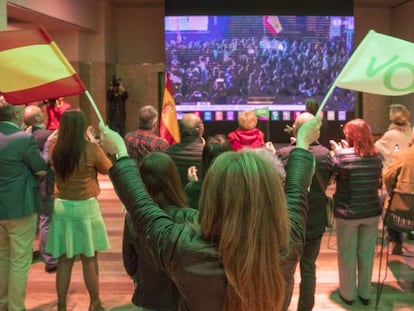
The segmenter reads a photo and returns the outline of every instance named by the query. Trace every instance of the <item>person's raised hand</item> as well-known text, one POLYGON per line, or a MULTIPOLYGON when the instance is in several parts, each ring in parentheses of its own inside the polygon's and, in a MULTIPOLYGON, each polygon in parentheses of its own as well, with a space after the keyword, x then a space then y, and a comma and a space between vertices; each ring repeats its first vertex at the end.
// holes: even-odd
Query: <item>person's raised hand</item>
POLYGON ((273 142, 269 141, 265 143, 265 148, 272 152, 273 155, 275 155, 277 151, 276 150, 275 146, 274 146, 273 142))
POLYGON ((127 149, 123 139, 118 133, 112 130, 106 125, 102 122, 99 123, 100 135, 100 144, 101 146, 107 153, 112 155, 117 154, 121 154, 128 155, 127 149))
POLYGON ((56 141, 58 136, 58 129, 56 129, 48 136, 47 141, 56 141))
POLYGON ((294 134, 293 133, 293 129, 294 130, 292 126, 288 125, 286 125, 284 129, 284 132, 290 135, 294 134))
POLYGON ((320 134, 320 130, 321 122, 322 120, 320 116, 316 116, 302 124, 299 128, 296 139, 296 146, 300 148, 308 149, 309 145, 318 139, 320 134))
POLYGON ((87 139, 91 142, 96 143, 98 143, 98 141, 95 136, 96 132, 95 134, 95 128, 94 130, 93 126, 88 126, 87 128, 86 135, 87 139))
POLYGON ((190 166, 187 171, 187 177, 190 182, 198 181, 197 170, 196 166, 190 166))

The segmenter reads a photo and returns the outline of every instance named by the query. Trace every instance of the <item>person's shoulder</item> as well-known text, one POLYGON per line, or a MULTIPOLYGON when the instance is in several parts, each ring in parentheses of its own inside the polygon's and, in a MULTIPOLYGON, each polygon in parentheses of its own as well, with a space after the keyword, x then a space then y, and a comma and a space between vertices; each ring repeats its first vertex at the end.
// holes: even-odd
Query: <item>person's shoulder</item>
POLYGON ((349 148, 344 148, 337 151, 336 152, 336 156, 343 156, 350 155, 354 154, 355 156, 355 151, 353 147, 347 147, 349 148))
POLYGON ((414 145, 411 146, 407 148, 401 149, 400 149, 394 152, 393 152, 392 156, 396 158, 396 159, 400 159, 405 160, 403 159, 411 158, 411 160, 414 156, 414 145))
POLYGON ((294 145, 287 145, 282 147, 278 149, 277 148, 277 153, 275 153, 279 156, 288 156, 292 149, 296 148, 295 147, 294 145))
POLYGON ((175 151, 181 148, 181 143, 174 143, 176 144, 169 145, 166 149, 165 151, 168 153, 168 152, 175 151))
POLYGON ((87 141, 86 148, 86 149, 90 151, 95 152, 102 150, 103 150, 100 145, 96 142, 87 141))
POLYGON ((184 190, 189 192, 194 191, 199 191, 201 189, 202 185, 202 181, 198 180, 196 181, 191 181, 186 184, 184 188, 184 190))
POLYGON ((124 139, 133 138, 135 138, 139 136, 140 135, 140 131, 138 128, 137 130, 129 132, 125 134, 124 139))
POLYGON ((314 153, 315 156, 319 156, 317 155, 324 156, 331 155, 330 150, 326 147, 321 144, 317 143, 319 144, 310 145, 309 147, 309 151, 313 153, 314 153))
POLYGON ((158 147, 157 145, 158 150, 163 151, 165 151, 169 146, 169 145, 168 141, 164 138, 157 136, 157 143, 158 147))

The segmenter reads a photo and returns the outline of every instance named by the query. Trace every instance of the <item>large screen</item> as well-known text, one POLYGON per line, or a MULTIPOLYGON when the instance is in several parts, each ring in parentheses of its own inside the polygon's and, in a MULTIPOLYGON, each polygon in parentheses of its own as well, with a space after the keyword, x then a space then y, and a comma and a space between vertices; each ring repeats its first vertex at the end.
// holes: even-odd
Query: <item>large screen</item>
MULTIPOLYGON (((262 120, 292 122, 299 111, 303 111, 306 99, 315 98, 322 101, 352 52, 353 48, 354 16, 249 15, 178 15, 165 17, 165 44, 166 66, 173 85, 173 92, 179 119, 185 112, 197 112, 204 121, 235 122, 239 111, 248 110, 261 111, 262 120)), ((345 121, 352 116, 355 106, 355 92, 348 90, 336 88, 326 104, 324 111, 328 121, 345 121)))

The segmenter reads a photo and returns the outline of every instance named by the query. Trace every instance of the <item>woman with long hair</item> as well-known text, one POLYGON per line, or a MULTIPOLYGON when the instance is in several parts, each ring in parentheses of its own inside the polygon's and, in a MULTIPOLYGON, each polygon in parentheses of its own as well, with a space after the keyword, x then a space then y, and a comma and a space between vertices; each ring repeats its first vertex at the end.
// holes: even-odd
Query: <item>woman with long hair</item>
POLYGON ((338 144, 334 144, 336 150, 334 158, 334 175, 336 182, 336 190, 334 194, 334 213, 336 225, 338 246, 339 294, 341 299, 347 304, 353 304, 355 292, 363 304, 368 305, 370 301, 371 278, 373 269, 374 253, 378 227, 378 222, 382 209, 378 192, 381 182, 382 160, 374 145, 372 136, 368 123, 361 119, 354 119, 345 124, 344 129, 345 140, 342 147, 338 144))
POLYGON ((79 255, 82 263, 84 280, 90 296, 90 311, 98 311, 103 310, 99 294, 99 284, 97 252, 109 249, 109 242, 97 197, 100 191, 97 174, 107 174, 112 163, 103 150, 94 140, 92 130, 88 127, 85 114, 80 109, 71 109, 64 112, 61 118, 56 141, 51 143, 50 147, 52 168, 55 172, 55 200, 52 220, 47 243, 46 251, 58 260, 56 280, 56 284, 58 299, 58 311, 65 311, 73 264, 76 256, 79 255))
POLYGON ((223 156, 219 156, 210 168, 211 172, 205 178, 200 199, 200 218, 201 236, 203 240, 216 244, 218 248, 228 284, 226 298, 227 310, 280 310, 279 302, 283 301, 285 292, 285 282, 281 268, 282 258, 281 254, 285 254, 288 248, 289 233, 289 225, 283 187, 278 174, 269 162, 254 152, 245 151, 240 153, 230 152, 223 156), (260 293, 256 292, 260 287, 260 293))
POLYGON ((117 155, 109 174, 115 189, 131 216, 138 234, 145 238, 156 259, 176 285, 180 293, 180 310, 202 311, 207 310, 249 311, 254 310, 268 311, 282 310, 285 297, 286 276, 284 272, 285 268, 297 264, 305 236, 304 232, 307 212, 306 197, 311 178, 314 158, 306 149, 319 135, 320 118, 316 117, 302 126, 297 137, 297 147, 292 152, 287 166, 286 195, 279 175, 269 161, 254 152, 225 152, 215 159, 204 178, 199 207, 199 232, 188 225, 174 223, 170 216, 163 211, 146 192, 145 187, 136 169, 134 161, 128 158, 125 145, 121 137, 107 127, 101 125, 101 144, 108 153, 117 155))
MULTIPOLYGON (((134 279, 135 289, 132 299, 134 304, 146 310, 169 311, 174 311, 178 309, 179 297, 179 293, 175 285, 163 269, 157 262, 152 252, 146 244, 145 238, 137 234, 131 215, 128 213, 125 219, 123 242, 123 260, 125 269, 130 276, 134 279)), ((147 155, 142 159, 139 166, 139 170, 148 193, 157 205, 163 210, 177 223, 186 223, 195 225, 197 221, 197 211, 188 207, 187 198, 181 184, 180 176, 174 161, 167 154, 160 152, 156 152, 147 155)))

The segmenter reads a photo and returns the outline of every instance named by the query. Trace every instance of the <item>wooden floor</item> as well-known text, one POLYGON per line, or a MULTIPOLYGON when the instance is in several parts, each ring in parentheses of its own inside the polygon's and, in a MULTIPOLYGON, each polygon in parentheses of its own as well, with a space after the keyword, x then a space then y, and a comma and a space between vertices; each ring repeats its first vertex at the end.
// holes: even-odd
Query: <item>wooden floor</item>
MULTIPOLYGON (((100 177, 102 191, 99 197, 111 243, 111 249, 99 254, 100 282, 101 296, 105 309, 109 311, 137 310, 130 302, 131 294, 133 289, 131 281, 124 271, 121 255, 122 236, 124 217, 122 210, 122 205, 115 194, 107 177, 100 177)), ((317 285, 315 310, 374 310, 375 293, 378 276, 378 270, 379 256, 376 257, 373 278, 372 302, 370 306, 364 306, 357 301, 352 306, 344 305, 340 300, 337 292, 338 286, 338 277, 335 230, 324 235, 320 255, 317 262, 317 285)), ((388 268, 388 274, 378 310, 414 310, 414 258, 391 255, 388 268)), ((28 281, 26 305, 29 311, 43 311, 56 310, 55 274, 45 273, 43 262, 36 262, 31 267, 28 281)), ((87 311, 89 303, 88 295, 82 277, 81 262, 75 262, 68 298, 68 310, 87 311)), ((409 255, 414 256, 414 241, 404 241, 405 252, 409 255)), ((290 310, 296 310, 298 291, 296 286, 290 310)), ((294 279, 299 280, 298 273, 294 279)), ((37 242, 34 247, 37 248, 37 242)))

